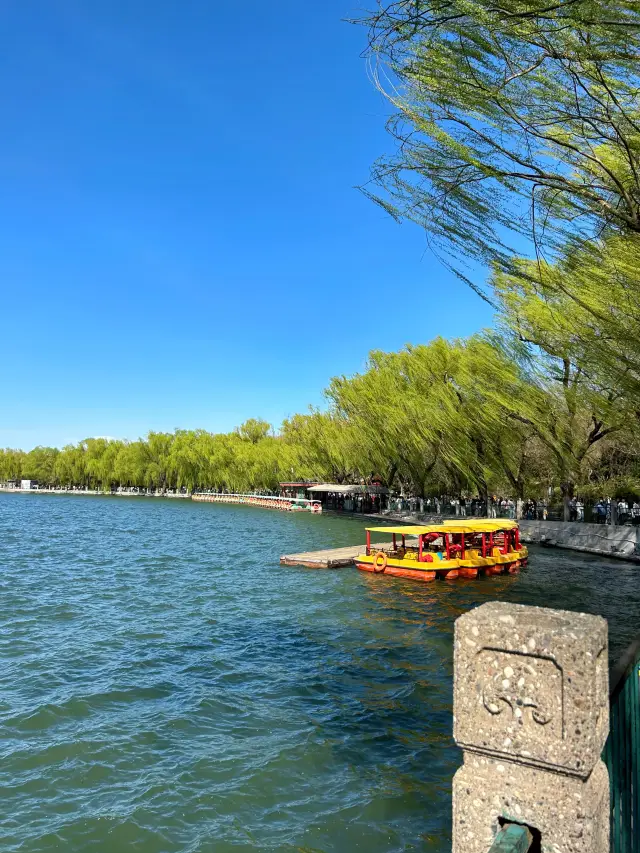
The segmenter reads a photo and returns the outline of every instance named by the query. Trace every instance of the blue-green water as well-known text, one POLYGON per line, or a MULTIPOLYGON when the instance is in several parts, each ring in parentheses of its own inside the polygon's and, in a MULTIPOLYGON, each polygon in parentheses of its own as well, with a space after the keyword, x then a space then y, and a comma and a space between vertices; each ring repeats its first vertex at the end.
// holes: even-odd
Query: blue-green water
POLYGON ((495 598, 601 613, 609 618, 613 657, 637 632, 640 595, 637 566, 548 549, 533 551, 530 568, 518 577, 420 585, 345 570, 323 571, 279 567, 279 554, 361 542, 364 523, 347 519, 178 501, 0 494, 0 851, 141 852, 266 850, 386 853, 409 850, 450 851, 450 781, 460 759, 451 739, 451 643, 453 619, 474 605, 495 598))

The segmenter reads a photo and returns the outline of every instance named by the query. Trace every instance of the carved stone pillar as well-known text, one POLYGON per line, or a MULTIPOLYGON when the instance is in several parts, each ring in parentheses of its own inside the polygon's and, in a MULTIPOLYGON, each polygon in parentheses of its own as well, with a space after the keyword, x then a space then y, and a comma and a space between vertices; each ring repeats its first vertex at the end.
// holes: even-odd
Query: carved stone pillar
POLYGON ((459 618, 455 624, 454 693, 454 738, 463 751, 464 763, 453 779, 453 853, 487 853, 503 822, 519 823, 531 827, 546 853, 606 853, 609 849, 609 786, 607 769, 600 758, 609 730, 607 623, 603 618, 584 614, 496 602, 483 605, 459 618))

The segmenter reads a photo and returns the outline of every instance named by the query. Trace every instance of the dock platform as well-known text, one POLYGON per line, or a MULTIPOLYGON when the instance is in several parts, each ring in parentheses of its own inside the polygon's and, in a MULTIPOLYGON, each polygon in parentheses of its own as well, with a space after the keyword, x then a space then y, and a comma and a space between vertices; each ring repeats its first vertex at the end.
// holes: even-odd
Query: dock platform
MULTIPOLYGON (((280 556, 280 564, 288 566, 303 566, 311 568, 321 568, 332 569, 350 566, 354 564, 354 557, 364 552, 364 546, 361 544, 352 546, 286 555, 280 556)), ((391 547, 391 543, 380 543, 370 546, 378 550, 386 550, 391 547)))

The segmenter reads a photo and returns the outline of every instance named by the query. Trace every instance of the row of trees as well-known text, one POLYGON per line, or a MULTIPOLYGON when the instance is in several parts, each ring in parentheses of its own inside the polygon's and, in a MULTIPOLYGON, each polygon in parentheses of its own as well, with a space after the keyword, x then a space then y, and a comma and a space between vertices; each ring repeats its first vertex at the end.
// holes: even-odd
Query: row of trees
POLYGON ((151 432, 145 439, 129 442, 94 437, 62 449, 38 447, 27 453, 15 450, 0 451, 0 480, 34 479, 45 485, 109 490, 122 486, 158 489, 275 490, 280 482, 295 477, 342 483, 381 480, 391 487, 416 496, 502 493, 518 498, 545 497, 549 486, 556 486, 567 507, 577 489, 583 496, 640 492, 640 448, 636 445, 635 414, 621 399, 602 392, 567 353, 573 342, 540 321, 535 301, 520 298, 513 316, 508 299, 502 309, 503 330, 452 342, 441 339, 393 353, 373 352, 364 373, 334 379, 327 390, 328 408, 299 415, 285 421, 277 435, 265 421, 251 419, 230 434, 213 434, 203 430, 177 430, 172 433, 151 432), (535 357, 508 323, 525 324, 538 341, 535 357))
POLYGON ((239 492, 251 489, 272 490, 283 477, 290 476, 291 467, 282 441, 273 436, 270 425, 262 420, 251 419, 230 434, 213 434, 204 430, 177 430, 172 433, 150 432, 144 440, 128 441, 93 438, 59 449, 51 447, 36 447, 30 452, 8 449, 0 452, 0 480, 9 481, 32 479, 42 485, 64 487, 77 487, 109 491, 120 486, 160 490, 179 489, 223 489, 239 492))

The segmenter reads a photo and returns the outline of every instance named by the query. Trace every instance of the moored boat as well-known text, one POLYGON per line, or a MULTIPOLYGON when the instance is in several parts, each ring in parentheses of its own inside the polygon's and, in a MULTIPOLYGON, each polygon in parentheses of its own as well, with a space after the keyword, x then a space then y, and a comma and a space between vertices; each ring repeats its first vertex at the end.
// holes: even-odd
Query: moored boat
POLYGON ((250 494, 206 493, 197 493, 192 495, 192 501, 202 502, 232 504, 241 504, 270 509, 295 512, 304 511, 318 514, 322 512, 322 505, 320 501, 301 498, 293 498, 269 495, 265 496, 250 494))
POLYGON ((365 552, 355 558, 356 567, 363 571, 422 581, 430 581, 438 579, 477 578, 480 573, 488 575, 506 573, 515 574, 527 563, 528 549, 521 543, 517 522, 509 520, 470 520, 462 524, 451 521, 442 524, 368 528, 365 552), (371 533, 391 535, 392 539, 389 548, 371 544, 371 533))

